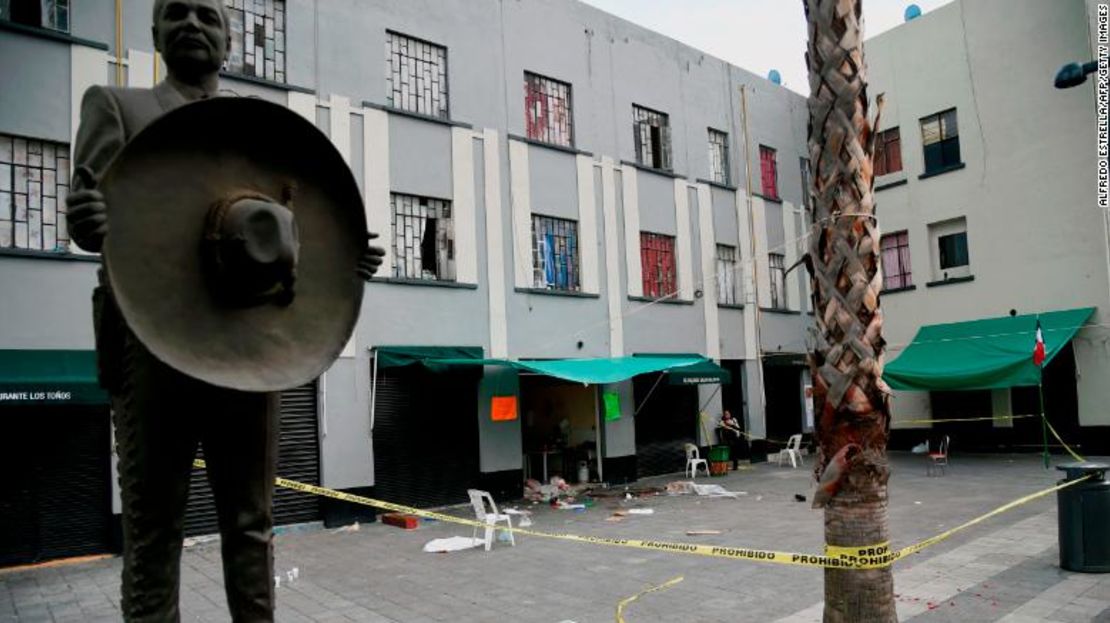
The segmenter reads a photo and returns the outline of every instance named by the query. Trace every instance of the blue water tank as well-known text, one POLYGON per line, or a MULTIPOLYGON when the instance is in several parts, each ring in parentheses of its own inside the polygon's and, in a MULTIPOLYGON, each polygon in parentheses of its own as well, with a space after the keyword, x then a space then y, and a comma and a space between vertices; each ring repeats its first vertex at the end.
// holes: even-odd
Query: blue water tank
POLYGON ((777 85, 781 85, 782 81, 780 72, 775 69, 771 69, 768 74, 768 80, 773 83, 777 85))
POLYGON ((911 4, 906 7, 904 14, 904 18, 906 22, 911 21, 921 16, 922 12, 920 7, 915 4, 911 4))

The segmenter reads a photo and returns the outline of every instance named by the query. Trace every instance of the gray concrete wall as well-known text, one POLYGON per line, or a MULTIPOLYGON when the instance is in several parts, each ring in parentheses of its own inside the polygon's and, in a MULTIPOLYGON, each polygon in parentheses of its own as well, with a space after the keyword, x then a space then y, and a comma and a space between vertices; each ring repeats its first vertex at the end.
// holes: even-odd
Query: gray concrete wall
POLYGON ((0 128, 3 133, 67 143, 70 139, 70 84, 68 78, 70 71, 70 46, 4 30, 0 35, 0 57, 9 60, 0 64, 0 128))
POLYGON ((0 257, 0 290, 5 293, 0 299, 0 318, 4 318, 4 328, 0 332, 0 349, 43 349, 90 350, 94 348, 91 295, 96 282, 97 263, 80 261, 55 261, 33 258, 0 257))
POLYGON ((600 387, 601 392, 616 392, 620 396, 621 414, 620 419, 612 421, 603 421, 604 435, 604 457, 609 458, 636 455, 634 411, 635 407, 632 381, 626 381, 621 383, 604 385, 600 387))
POLYGON ((479 385, 478 416, 480 471, 491 472, 522 469, 522 421, 520 412, 516 420, 495 422, 491 420, 491 399, 495 396, 519 395, 519 375, 515 369, 496 366, 484 366, 484 375, 479 385))

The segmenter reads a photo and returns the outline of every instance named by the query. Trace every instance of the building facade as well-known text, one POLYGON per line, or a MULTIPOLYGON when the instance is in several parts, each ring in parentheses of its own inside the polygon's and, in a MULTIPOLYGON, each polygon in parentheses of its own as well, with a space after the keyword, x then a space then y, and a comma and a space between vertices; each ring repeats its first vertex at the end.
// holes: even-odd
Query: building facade
MULTIPOLYGON (((358 329, 337 363, 315 383, 283 395, 281 473, 327 486, 430 507, 464 500, 467 486, 516 493, 523 476, 587 475, 614 482, 683 468, 683 443, 711 444, 721 409, 732 409, 753 436, 801 429, 807 295, 800 271, 785 272, 797 261, 804 227, 805 98, 735 66, 577 2, 549 0, 428 3, 342 0, 228 0, 234 45, 221 85, 228 95, 259 97, 288 107, 313 122, 346 159, 363 192, 367 220, 389 254, 367 290, 358 329), (703 375, 643 375, 613 383, 569 383, 499 365, 420 365, 414 362, 448 359, 592 359, 694 353, 720 363, 703 375)), ((112 471, 108 399, 94 392, 24 391, 26 387, 54 387, 62 361, 84 360, 83 381, 89 385, 92 342, 90 295, 99 261, 65 239, 64 201, 82 93, 95 83, 148 87, 166 75, 149 39, 152 1, 126 2, 0 1, 0 57, 0 96, 0 330, 0 348, 11 370, 27 370, 28 356, 43 359, 41 378, 5 380, 5 416, 26 429, 18 438, 25 492, 6 501, 5 515, 27 517, 18 529, 40 536, 4 545, 6 562, 96 550, 120 512, 112 471), (86 508, 102 518, 85 533, 59 536, 50 500, 65 493, 37 474, 45 463, 92 483, 86 508), (86 427, 80 465, 42 459, 80 425, 86 427)), ((278 499, 278 521, 324 520, 333 526, 365 515, 364 510, 287 494, 278 499)), ((189 532, 213 530, 203 475, 196 476, 189 511, 189 532)))
MULTIPOLYGON (((1110 297, 1106 211, 1097 206, 1094 80, 1067 90, 1053 88, 1053 77, 1064 63, 1089 61, 1095 54, 1095 3, 1082 0, 1006 2, 957 0, 865 42, 871 94, 885 93, 886 106, 879 127, 875 198, 883 236, 885 336, 889 343, 888 361, 897 361, 922 326, 1082 308, 1096 308, 1068 345, 1044 370, 1045 412, 1065 439, 1095 453, 1107 452, 1110 351, 1106 312, 1110 297)), ((1039 395, 1036 386, 974 391, 895 392, 895 446, 917 444, 931 436, 923 419, 1040 414, 1039 395)), ((939 430, 952 436, 954 448, 1040 447, 1043 435, 1038 417, 956 424, 939 430)))

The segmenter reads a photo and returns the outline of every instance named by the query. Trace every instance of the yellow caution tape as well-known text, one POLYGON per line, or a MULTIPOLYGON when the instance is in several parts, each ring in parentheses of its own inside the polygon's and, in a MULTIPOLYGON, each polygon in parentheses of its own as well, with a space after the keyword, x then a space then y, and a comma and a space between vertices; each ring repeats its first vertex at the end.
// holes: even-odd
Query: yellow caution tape
POLYGON ((1065 442, 1063 440, 1048 420, 1042 415, 1043 420, 1049 430, 1052 434, 1063 446, 1068 453, 1079 462, 1085 462, 1085 458, 1078 454, 1065 442))
POLYGON ((651 587, 634 595, 620 601, 618 604, 616 612, 616 623, 626 623, 623 616, 623 612, 626 606, 634 601, 647 594, 665 589, 675 585, 683 581, 685 576, 678 576, 659 585, 651 587))
POLYGON ((1011 420, 1035 417, 1040 417, 1036 414, 1028 414, 1024 415, 992 416, 961 418, 931 419, 899 420, 892 420, 890 424, 930 424, 935 423, 958 422, 984 421, 993 420, 1011 420))
MULTIPOLYGON (((851 569, 868 569, 884 567, 901 558, 944 540, 956 533, 1012 508, 1086 480, 1088 475, 1026 496, 1002 506, 934 537, 894 552, 889 551, 889 544, 846 547, 842 546, 825 546, 830 549, 825 555, 816 555, 727 546, 665 541, 588 536, 550 532, 515 527, 496 529, 523 535, 574 542, 658 551, 681 554, 809 567, 851 569)), ((278 477, 274 483, 281 487, 352 503, 444 522, 485 529, 490 526, 484 522, 406 506, 278 477)), ((196 459, 193 466, 204 469, 206 465, 204 460, 196 459)))

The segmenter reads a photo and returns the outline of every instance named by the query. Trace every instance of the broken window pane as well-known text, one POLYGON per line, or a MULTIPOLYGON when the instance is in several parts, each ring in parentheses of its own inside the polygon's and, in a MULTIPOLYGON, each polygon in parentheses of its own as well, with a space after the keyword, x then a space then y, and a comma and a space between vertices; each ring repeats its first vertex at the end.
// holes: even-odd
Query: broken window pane
POLYGON ((285 0, 268 0, 264 2, 240 2, 236 0, 224 0, 228 8, 231 46, 225 67, 226 71, 284 82, 285 74, 284 54, 276 54, 276 51, 285 51, 285 0))
POLYGON ((532 239, 534 286, 538 288, 568 291, 580 291, 580 271, 579 267, 577 225, 576 221, 538 215, 532 215, 532 239))
POLYGON ((645 108, 634 104, 633 108, 634 136, 636 140, 637 160, 638 164, 668 170, 672 169, 671 146, 669 127, 669 118, 667 114, 645 108))
POLYGON ((455 269, 453 247, 453 225, 450 214, 450 201, 394 193, 391 197, 392 208, 394 276, 399 278, 453 281, 455 277, 455 269))

